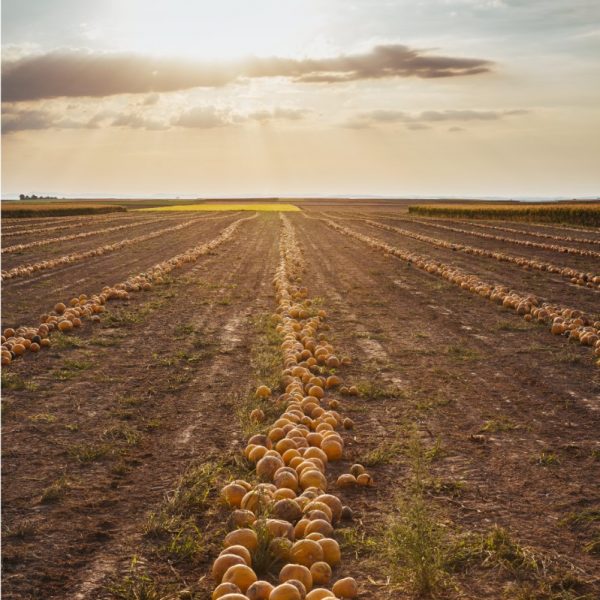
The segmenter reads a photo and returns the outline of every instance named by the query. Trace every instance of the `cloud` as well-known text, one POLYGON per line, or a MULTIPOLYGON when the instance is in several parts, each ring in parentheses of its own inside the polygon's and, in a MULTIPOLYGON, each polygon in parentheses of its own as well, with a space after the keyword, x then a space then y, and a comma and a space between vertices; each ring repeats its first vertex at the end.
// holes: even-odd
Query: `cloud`
POLYGON ((149 106, 157 104, 160 98, 160 94, 156 93, 151 93, 145 97, 141 103, 141 104, 145 106, 149 106))
POLYGON ((296 121, 304 119, 310 111, 303 109, 286 108, 282 107, 275 107, 277 108, 260 110, 249 113, 246 118, 248 120, 255 120, 260 122, 264 122, 272 120, 285 120, 296 121))
POLYGON ((226 113, 218 110, 213 107, 207 107, 201 106, 186 110, 179 115, 171 120, 171 125, 180 127, 206 129, 224 126, 230 124, 231 122, 226 113))
POLYGON ((164 130, 176 127, 199 129, 207 129, 232 125, 242 125, 254 122, 265 123, 271 121, 299 121, 312 111, 306 109, 283 107, 272 107, 250 112, 235 111, 230 108, 218 108, 214 106, 196 106, 169 112, 157 111, 147 107, 148 102, 132 103, 120 110, 106 108, 90 113, 85 106, 67 105, 68 112, 57 107, 51 108, 24 108, 18 103, 3 103, 2 108, 2 128, 3 134, 29 130, 62 129, 92 129, 112 127, 152 130, 164 130))
POLYGON ((480 74, 491 70, 492 63, 486 59, 438 56, 397 44, 376 46, 366 53, 316 59, 262 58, 254 57, 243 60, 224 62, 211 62, 169 58, 161 58, 125 53, 104 53, 85 50, 61 50, 4 60, 2 67, 3 101, 30 101, 62 97, 101 97, 122 94, 146 94, 184 90, 199 87, 217 87, 250 78, 285 77, 299 83, 337 83, 359 80, 398 77, 440 78, 480 74))
POLYGON ((52 126, 52 118, 50 114, 43 110, 38 110, 8 111, 4 110, 2 120, 2 133, 6 134, 24 130, 36 130, 47 129, 52 126))
POLYGON ((430 129, 432 128, 428 125, 424 124, 424 123, 415 122, 413 123, 407 123, 406 127, 411 130, 425 130, 430 129))
POLYGON ((430 123, 443 122, 493 121, 502 119, 507 116, 514 116, 528 114, 528 110, 521 109, 501 110, 473 110, 469 109, 463 110, 450 109, 444 110, 429 110, 414 114, 398 110, 379 110, 358 113, 341 125, 342 126, 355 129, 371 127, 377 125, 384 125, 400 123, 406 124, 408 129, 426 129, 430 123))
POLYGON ((157 130, 163 130, 168 128, 170 124, 151 118, 149 118, 141 114, 132 112, 129 112, 121 114, 110 123, 111 126, 116 127, 127 127, 136 129, 157 130))

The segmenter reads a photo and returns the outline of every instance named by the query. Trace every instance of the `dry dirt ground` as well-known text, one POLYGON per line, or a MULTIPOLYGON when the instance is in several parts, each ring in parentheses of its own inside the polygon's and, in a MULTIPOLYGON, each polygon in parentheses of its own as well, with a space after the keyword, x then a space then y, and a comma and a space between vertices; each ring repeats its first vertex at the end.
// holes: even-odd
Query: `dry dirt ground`
MULTIPOLYGON (((303 283, 316 303, 327 311, 332 344, 353 361, 339 373, 360 390, 359 396, 340 396, 342 408, 357 423, 352 433, 345 433, 346 457, 332 470, 333 481, 354 462, 366 464, 376 483, 372 488, 336 491, 354 511, 354 520, 335 532, 344 552, 335 576, 356 576, 363 600, 416 598, 417 570, 408 552, 394 554, 390 531, 416 534, 403 540, 405 550, 421 543, 431 571, 434 598, 590 600, 600 595, 598 556, 600 552, 600 374, 589 348, 575 345, 501 307, 336 232, 320 219, 326 216, 373 237, 455 264, 478 276, 598 315, 600 292, 572 285, 561 277, 441 249, 365 224, 365 217, 449 241, 457 241, 599 272, 597 260, 484 240, 403 221, 406 211, 356 202, 351 208, 311 203, 302 213, 289 214, 306 262, 303 283)), ((219 552, 228 514, 218 501, 218 488, 229 478, 248 474, 248 465, 238 458, 250 431, 246 410, 256 384, 277 381, 281 369, 278 339, 268 318, 276 307, 272 281, 279 259, 279 215, 266 213, 242 224, 232 239, 184 269, 174 271, 168 284, 111 304, 98 325, 86 324, 74 334, 54 336, 54 347, 16 361, 3 372, 2 423, 2 590, 4 598, 114 598, 211 597, 210 564, 219 552)), ((38 315, 75 294, 95 292, 212 237, 242 215, 223 213, 206 217, 187 229, 100 257, 3 284, 2 326, 34 323, 38 315)), ((168 217, 145 216, 148 225, 45 247, 60 256, 187 220, 195 213, 168 217)), ((134 221, 130 215, 114 215, 96 224, 51 233, 50 237, 134 221)), ((39 248, 5 256, 4 269, 48 256, 39 248)), ((44 235, 7 237, 3 245, 43 239, 44 235)), ((518 224, 526 240, 528 230, 543 231, 534 225, 518 224)), ((542 230, 561 235, 561 228, 542 230)))

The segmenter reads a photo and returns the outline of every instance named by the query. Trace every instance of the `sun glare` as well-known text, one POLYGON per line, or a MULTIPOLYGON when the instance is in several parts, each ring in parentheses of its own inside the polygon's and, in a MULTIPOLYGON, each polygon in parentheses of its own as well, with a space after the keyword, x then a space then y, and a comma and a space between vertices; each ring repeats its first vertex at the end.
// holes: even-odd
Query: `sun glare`
POLYGON ((318 17, 311 10, 313 2, 292 2, 288 0, 266 0, 258 2, 248 2, 244 0, 232 0, 214 3, 193 3, 183 0, 160 5, 136 1, 113 7, 115 13, 114 26, 104 30, 106 38, 104 42, 121 49, 148 54, 227 60, 249 55, 268 56, 299 56, 305 54, 319 40, 314 31, 319 29, 318 17), (179 16, 183 14, 187 15, 183 21, 179 16))

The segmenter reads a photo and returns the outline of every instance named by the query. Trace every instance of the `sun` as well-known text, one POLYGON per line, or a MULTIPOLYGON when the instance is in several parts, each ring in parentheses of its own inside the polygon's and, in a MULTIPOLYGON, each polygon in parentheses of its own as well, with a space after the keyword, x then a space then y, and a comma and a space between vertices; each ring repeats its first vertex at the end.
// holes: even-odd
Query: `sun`
POLYGON ((150 3, 137 1, 119 4, 107 10, 115 11, 114 15, 103 14, 101 20, 113 23, 105 27, 98 27, 93 23, 88 26, 103 33, 96 33, 96 41, 102 35, 102 43, 109 47, 146 54, 227 60, 251 55, 266 56, 302 56, 318 41, 319 19, 312 2, 292 2, 288 0, 261 0, 250 2, 243 0, 232 0, 220 2, 190 2, 186 0, 174 0, 168 3, 150 3))

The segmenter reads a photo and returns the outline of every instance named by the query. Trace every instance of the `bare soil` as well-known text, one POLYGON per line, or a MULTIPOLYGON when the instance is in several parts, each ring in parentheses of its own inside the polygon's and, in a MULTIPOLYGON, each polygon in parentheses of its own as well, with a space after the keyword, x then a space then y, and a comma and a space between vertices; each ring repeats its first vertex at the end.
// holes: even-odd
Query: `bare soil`
MULTIPOLYGON (((354 511, 354 521, 336 534, 343 545, 343 560, 335 576, 356 576, 361 586, 360 599, 400 599, 416 597, 409 587, 389 581, 391 564, 383 555, 381 538, 396 510, 395 496, 409 490, 413 474, 407 450, 414 436, 431 452, 427 501, 445 530, 455 535, 489 533, 497 524, 537 560, 538 568, 526 570, 474 562, 452 573, 454 584, 441 590, 437 597, 571 599, 600 595, 597 547, 591 546, 600 534, 597 520, 584 518, 600 510, 600 375, 589 349, 570 343, 494 304, 332 230, 319 219, 323 211, 366 234, 456 264, 473 273, 576 308, 598 312, 600 295, 551 275, 444 250, 359 222, 365 217, 439 238, 594 269, 593 261, 500 243, 396 221, 389 203, 354 202, 350 209, 336 209, 337 203, 307 203, 305 212, 290 214, 308 267, 302 281, 328 314, 332 344, 354 361, 339 373, 361 389, 358 397, 340 397, 342 408, 357 423, 353 432, 345 433, 346 457, 331 470, 333 477, 370 456, 375 486, 357 491, 335 490, 354 511)), ((179 561, 167 556, 144 534, 150 512, 157 512, 190 465, 237 455, 244 443, 243 424, 235 411, 259 381, 253 359, 265 335, 259 320, 276 309, 271 282, 278 262, 279 220, 276 214, 263 214, 242 225, 232 240, 184 270, 174 272, 173 282, 111 307, 99 326, 88 325, 45 352, 13 363, 3 377, 3 593, 5 598, 117 598, 111 585, 122 579, 135 555, 158 586, 192 590, 195 598, 208 598, 214 584, 208 576, 225 524, 226 512, 216 505, 217 490, 212 491, 213 510, 198 513, 197 521, 206 546, 198 557, 179 561)), ((74 294, 91 293, 215 235, 240 215, 223 215, 163 238, 26 280, 9 281, 4 287, 3 326, 30 322, 55 303, 74 294)), ((99 245, 95 237, 82 240, 81 248, 99 245)))

